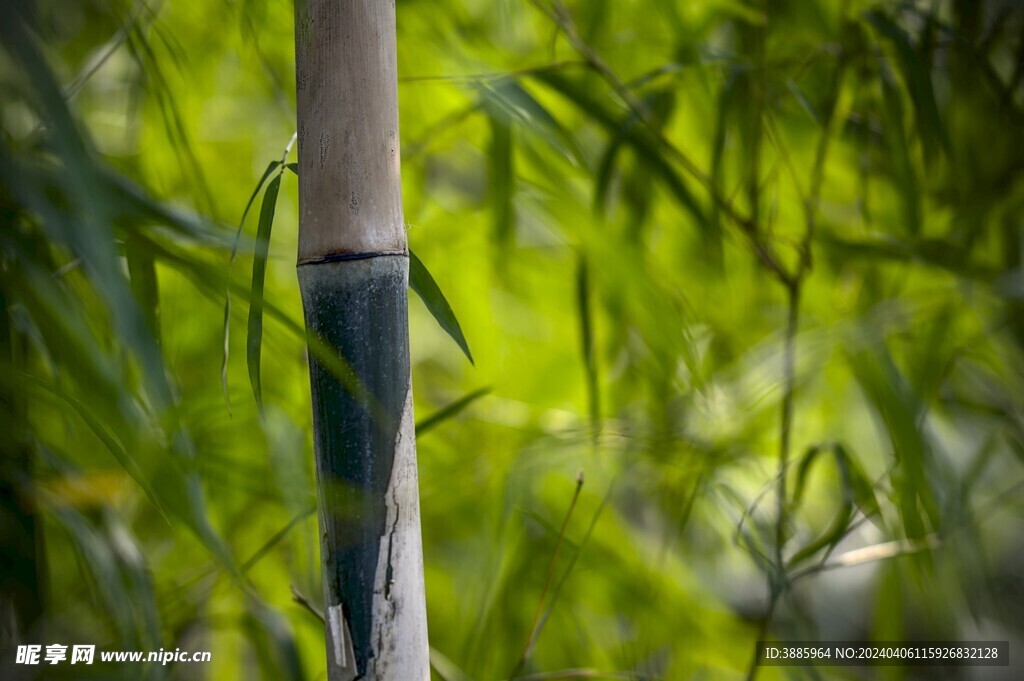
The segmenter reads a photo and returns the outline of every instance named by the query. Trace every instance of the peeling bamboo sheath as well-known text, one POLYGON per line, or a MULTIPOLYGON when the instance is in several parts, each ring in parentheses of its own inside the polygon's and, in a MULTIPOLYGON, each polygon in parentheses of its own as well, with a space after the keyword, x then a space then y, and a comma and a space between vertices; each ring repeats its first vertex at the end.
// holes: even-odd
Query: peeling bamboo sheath
POLYGON ((340 354, 370 397, 355 396, 311 352, 310 369, 320 510, 329 681, 364 679, 428 681, 429 668, 415 446, 409 367, 407 303, 408 260, 401 201, 394 4, 386 0, 296 0, 296 48, 300 213, 298 274, 307 328, 340 354))

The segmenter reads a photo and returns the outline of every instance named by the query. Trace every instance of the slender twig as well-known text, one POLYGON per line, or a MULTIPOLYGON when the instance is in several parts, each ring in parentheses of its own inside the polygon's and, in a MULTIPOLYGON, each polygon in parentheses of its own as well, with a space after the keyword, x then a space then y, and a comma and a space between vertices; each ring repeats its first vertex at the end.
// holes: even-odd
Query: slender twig
POLYGON ((293 585, 290 585, 291 592, 293 601, 305 609, 313 615, 318 618, 321 624, 325 624, 325 618, 323 613, 303 594, 293 585))
POLYGON ((852 550, 839 555, 835 560, 811 566, 791 576, 790 583, 827 571, 841 568, 850 567, 936 549, 943 543, 937 535, 931 535, 923 539, 915 542, 891 541, 852 550))
POLYGON ((516 679, 525 665, 530 653, 542 620, 543 605, 555 571, 557 561, 567 528, 580 494, 584 481, 582 469, 577 475, 575 490, 561 527, 554 551, 549 563, 543 587, 537 604, 528 636, 522 652, 514 669, 509 678, 516 679))
POLYGON ((424 76, 408 76, 399 78, 399 83, 446 82, 474 82, 511 79, 520 76, 557 71, 576 66, 586 66, 585 62, 574 60, 566 60, 538 66, 529 67, 508 71, 502 71, 467 74, 455 74, 424 76))

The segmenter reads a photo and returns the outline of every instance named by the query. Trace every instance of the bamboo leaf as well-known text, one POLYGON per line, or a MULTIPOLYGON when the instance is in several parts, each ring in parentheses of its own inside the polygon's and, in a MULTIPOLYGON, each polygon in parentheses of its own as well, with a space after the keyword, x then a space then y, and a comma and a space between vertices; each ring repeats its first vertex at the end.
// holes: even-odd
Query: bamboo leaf
POLYGON ((445 421, 456 416, 477 400, 491 392, 491 387, 485 387, 476 390, 443 407, 429 416, 417 422, 415 428, 417 437, 420 437, 445 421))
POLYGON ((923 410, 884 346, 849 355, 849 362, 855 378, 874 409, 884 422, 890 437, 898 466, 893 475, 894 494, 908 539, 919 539, 927 535, 922 508, 930 521, 934 531, 938 531, 942 520, 927 475, 932 466, 930 448, 917 422, 923 410))
MULTIPOLYGON (((230 412, 231 406, 227 375, 230 351, 230 335, 231 295, 230 290, 225 290, 225 299, 222 326, 222 333, 223 343, 221 373, 221 382, 226 404, 230 412)), ((280 161, 271 161, 260 178, 247 202, 235 234, 229 261, 229 267, 235 260, 246 218, 251 207, 263 186, 273 171, 280 165, 280 161)))
POLYGON ((918 235, 921 230, 921 202, 916 175, 904 127, 903 116, 903 107, 897 87, 888 71, 882 68, 881 80, 885 118, 885 137, 889 145, 895 167, 894 172, 904 209, 905 230, 911 235, 918 235))
POLYGON ((852 505, 844 501, 834 517, 828 529, 812 541, 795 552, 786 563, 787 570, 794 567, 813 556, 823 549, 836 546, 846 533, 853 516, 852 505))
POLYGON ((909 35, 880 11, 874 10, 866 13, 867 20, 880 34, 892 44, 896 52, 898 64, 912 100, 919 126, 921 130, 926 154, 930 157, 934 155, 933 150, 939 147, 949 153, 951 148, 948 136, 941 120, 928 67, 913 46, 909 35))
POLYGON ((492 208, 495 242, 499 248, 499 258, 504 260, 506 251, 512 245, 514 237, 514 208, 513 203, 515 176, 513 131, 511 122, 495 116, 490 116, 491 137, 488 158, 488 192, 492 208))
POLYGON ((260 368, 263 324, 263 297, 267 260, 269 252, 270 239, 281 178, 279 174, 270 182, 264 195, 258 226, 255 257, 253 265, 248 322, 247 351, 247 360, 250 382, 259 410, 263 414, 260 368))
POLYGON ((608 206, 608 193, 614 173, 615 160, 623 144, 623 139, 622 135, 616 135, 610 141, 601 157, 595 177, 593 203, 593 213, 599 217, 604 217, 608 206))
POLYGON ((138 304, 155 339, 159 342, 160 337, 159 316, 159 298, 158 283, 153 254, 146 248, 145 243, 132 234, 125 240, 125 254, 132 290, 138 304))
POLYGON ((439 324, 459 346, 473 365, 474 361, 468 345, 458 321, 448 302, 435 281, 421 260, 410 250, 409 284, 413 291, 421 298, 428 310, 439 324))
POLYGON ((833 449, 843 477, 843 482, 853 502, 866 517, 875 517, 880 515, 880 506, 874 492, 874 488, 858 461, 852 456, 842 443, 834 443, 833 449))
POLYGON ((691 214, 698 229, 707 230, 712 228, 699 202, 662 152, 660 143, 645 126, 628 126, 629 114, 620 114, 609 109, 605 101, 595 95, 583 85, 555 71, 537 72, 534 77, 549 86, 613 136, 626 129, 625 140, 634 151, 641 162, 651 173, 661 178, 669 192, 685 211, 691 214))
POLYGON ((582 165, 582 154, 572 134, 561 125, 547 109, 514 79, 502 79, 494 83, 479 83, 478 89, 484 99, 485 107, 491 112, 491 116, 509 123, 514 121, 542 138, 552 147, 577 165, 582 165))
POLYGON ((880 508, 872 487, 859 464, 841 443, 833 443, 828 445, 816 445, 809 448, 801 459, 797 472, 792 504, 794 510, 799 507, 811 467, 821 453, 827 451, 832 453, 840 476, 841 494, 841 504, 828 529, 816 538, 793 554, 787 564, 792 567, 814 555, 823 548, 835 546, 846 534, 853 517, 853 509, 857 507, 866 517, 873 518, 879 514, 880 508))
POLYGON ((117 462, 139 485, 146 495, 166 520, 169 514, 158 495, 158 489, 152 486, 136 460, 125 448, 118 438, 95 416, 87 406, 59 387, 43 381, 33 376, 24 375, 23 378, 67 404, 81 418, 83 422, 103 444, 117 462))
POLYGON ((249 617, 247 623, 257 656, 260 661, 264 678, 277 678, 301 681, 306 678, 299 653, 297 641, 289 623, 279 613, 252 598, 249 602, 249 617))
POLYGON ((585 375, 585 381, 591 427, 591 437, 595 444, 600 434, 600 417, 601 407, 599 378, 595 352, 594 327, 591 306, 590 278, 586 258, 581 254, 578 259, 576 280, 577 306, 580 328, 580 347, 585 375))
POLYGON ((231 261, 233 262, 236 256, 241 236, 247 216, 256 198, 272 173, 280 166, 280 161, 271 161, 260 178, 245 206, 237 228, 231 254, 231 261))

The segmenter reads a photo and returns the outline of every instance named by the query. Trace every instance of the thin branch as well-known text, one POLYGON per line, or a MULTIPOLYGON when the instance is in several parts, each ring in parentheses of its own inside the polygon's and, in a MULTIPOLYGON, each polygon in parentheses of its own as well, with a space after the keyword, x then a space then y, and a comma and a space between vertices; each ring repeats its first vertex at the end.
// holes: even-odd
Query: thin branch
POLYGON ((548 567, 544 584, 535 611, 529 634, 517 664, 509 678, 516 679, 523 668, 529 656, 542 620, 541 616, 545 599, 553 577, 561 547, 563 543, 568 524, 571 518, 580 494, 584 481, 583 471, 581 469, 577 475, 575 490, 560 530, 557 542, 548 567))
POLYGON ((891 541, 852 550, 840 555, 834 560, 809 567, 793 575, 790 579, 792 583, 823 572, 836 569, 850 567, 936 549, 942 545, 942 541, 934 534, 924 539, 916 542, 891 541))
POLYGON ((304 595, 293 585, 290 585, 292 600, 309 612, 319 620, 322 625, 326 625, 324 614, 304 595))
POLYGON ((467 74, 458 74, 423 76, 407 76, 398 78, 398 83, 452 82, 475 82, 512 79, 520 76, 557 71, 576 66, 588 66, 585 62, 577 60, 564 60, 548 64, 507 71, 501 71, 467 74))

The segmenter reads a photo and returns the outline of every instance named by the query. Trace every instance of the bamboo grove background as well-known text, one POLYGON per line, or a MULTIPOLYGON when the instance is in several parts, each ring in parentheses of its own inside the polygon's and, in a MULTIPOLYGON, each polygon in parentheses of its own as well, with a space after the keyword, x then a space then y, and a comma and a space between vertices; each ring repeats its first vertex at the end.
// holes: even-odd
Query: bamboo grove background
MULTIPOLYGON (((1024 13, 1019 2, 941 0, 895 3, 759 0, 402 2, 397 2, 404 199, 416 289, 410 308, 429 624, 435 677, 452 681, 509 678, 739 679, 748 676, 756 638, 1023 640, 1024 254, 1024 13)), ((211 665, 95 669, 108 678, 324 678, 306 349, 295 272, 294 44, 291 2, 85 1, 5 3, 0 28, 0 165, 4 565, 21 588, 17 604, 43 642, 66 640, 112 649, 210 649, 211 665), (34 561, 45 578, 32 587, 34 561)), ((920 671, 762 669, 758 678, 926 678, 920 671)))

